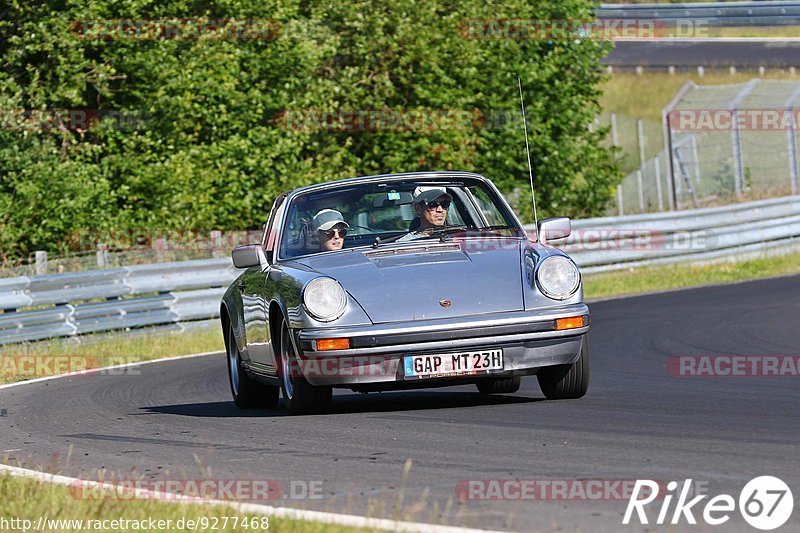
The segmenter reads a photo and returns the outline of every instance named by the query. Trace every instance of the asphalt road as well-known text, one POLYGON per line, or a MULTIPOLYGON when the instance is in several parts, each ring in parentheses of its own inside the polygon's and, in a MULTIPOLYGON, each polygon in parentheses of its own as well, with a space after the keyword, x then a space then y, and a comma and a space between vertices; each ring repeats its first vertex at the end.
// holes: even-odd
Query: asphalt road
POLYGON ((616 67, 630 67, 641 66, 655 68, 704 66, 709 68, 735 66, 739 68, 756 68, 760 66, 773 67, 800 67, 800 42, 716 42, 642 41, 625 42, 616 40, 614 50, 600 62, 616 67))
MULTIPOLYGON (((100 467, 122 478, 168 479, 177 478, 272 479, 301 496, 307 481, 321 499, 283 498, 269 503, 338 512, 359 513, 468 526, 520 530, 637 531, 644 526, 621 526, 627 500, 457 500, 458 481, 495 479, 556 480, 594 479, 619 480, 646 478, 663 481, 693 479, 711 495, 729 493, 736 499, 747 481, 759 475, 779 476, 793 489, 795 500, 800 500, 800 386, 799 377, 702 378, 670 376, 665 365, 670 355, 800 355, 800 276, 592 303, 592 383, 587 397, 572 401, 544 401, 534 377, 524 380, 520 393, 485 400, 472 387, 363 395, 338 391, 333 414, 290 418, 283 410, 239 411, 230 402, 224 358, 215 356, 143 366, 133 375, 84 376, 0 390, 0 407, 8 411, 1 419, 0 452, 7 462, 96 480, 100 467), (404 483, 403 465, 412 460, 404 483)), ((736 512, 724 527, 687 526, 685 519, 677 526, 650 526, 650 531, 753 531, 736 512)), ((800 531, 799 510, 781 531, 800 531)))

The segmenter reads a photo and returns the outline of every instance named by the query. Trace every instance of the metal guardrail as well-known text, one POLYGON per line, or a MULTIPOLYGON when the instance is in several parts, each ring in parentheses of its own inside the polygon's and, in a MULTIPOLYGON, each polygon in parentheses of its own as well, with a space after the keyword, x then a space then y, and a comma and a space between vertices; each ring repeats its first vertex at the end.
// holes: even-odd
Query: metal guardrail
POLYGON ((559 247, 571 255, 587 274, 669 262, 709 261, 724 258, 741 258, 769 250, 800 246, 800 195, 727 206, 663 213, 576 220, 573 225, 573 234, 559 247))
POLYGON ((671 24, 702 21, 706 26, 783 26, 800 24, 800 2, 790 1, 774 1, 767 2, 751 1, 749 2, 706 2, 675 4, 603 4, 596 10, 597 18, 602 19, 627 20, 644 19, 654 19, 671 24))
POLYGON ((107 270, 97 270, 74 273, 0 279, 0 309, 5 310, 0 316, 0 344, 86 334, 97 332, 167 324, 211 318, 218 315, 219 302, 224 291, 237 274, 229 258, 143 265, 107 270))
MULTIPOLYGON (((75 273, 0 279, 0 345, 4 344, 142 327, 170 325, 217 318, 221 295, 237 274, 228 258, 132 266, 123 268, 75 273)), ((739 259, 767 252, 779 252, 800 247, 800 195, 721 207, 672 212, 577 220, 573 222, 573 234, 560 246, 574 258, 585 274, 652 264, 739 259)))

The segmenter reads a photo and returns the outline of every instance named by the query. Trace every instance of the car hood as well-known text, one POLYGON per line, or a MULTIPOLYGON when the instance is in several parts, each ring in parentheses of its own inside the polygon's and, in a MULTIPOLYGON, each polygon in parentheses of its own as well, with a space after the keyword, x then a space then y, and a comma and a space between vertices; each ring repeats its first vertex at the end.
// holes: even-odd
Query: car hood
POLYGON ((472 249, 468 241, 441 243, 434 241, 422 241, 408 245, 380 247, 376 249, 358 249, 303 258, 296 261, 323 274, 335 278, 362 307, 373 323, 380 323, 465 316, 524 309, 519 242, 500 243, 490 249, 472 249))

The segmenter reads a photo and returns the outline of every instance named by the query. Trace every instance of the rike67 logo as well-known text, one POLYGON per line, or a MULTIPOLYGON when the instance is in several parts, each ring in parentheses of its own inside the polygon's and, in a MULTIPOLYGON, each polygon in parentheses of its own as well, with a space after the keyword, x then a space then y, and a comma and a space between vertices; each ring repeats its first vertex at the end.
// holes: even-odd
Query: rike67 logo
MULTIPOLYGON (((722 525, 729 521, 738 504, 732 495, 722 494, 710 498, 703 506, 701 502, 709 495, 700 495, 688 500, 693 481, 687 478, 680 489, 677 481, 671 481, 666 486, 666 494, 659 494, 659 488, 663 485, 651 480, 637 480, 628 504, 622 523, 629 524, 635 510, 639 522, 646 525, 650 523, 645 507, 659 497, 661 506, 654 524, 662 525, 667 524, 677 525, 683 520, 689 524, 697 524, 696 513, 709 525, 722 525), (675 506, 671 508, 674 496, 678 496, 675 506)), ((739 511, 744 520, 751 526, 760 530, 773 530, 785 524, 791 516, 793 509, 793 497, 788 485, 778 478, 770 476, 760 476, 749 481, 740 492, 738 500, 739 511)))

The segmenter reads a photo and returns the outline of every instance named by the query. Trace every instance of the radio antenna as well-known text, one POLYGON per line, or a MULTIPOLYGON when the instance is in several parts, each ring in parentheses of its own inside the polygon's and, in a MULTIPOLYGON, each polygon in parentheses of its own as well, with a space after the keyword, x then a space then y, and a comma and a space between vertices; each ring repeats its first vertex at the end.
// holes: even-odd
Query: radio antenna
POLYGON ((534 215, 534 220, 537 230, 537 241, 539 240, 538 229, 538 219, 536 205, 534 184, 532 172, 532 168, 530 154, 527 127, 524 102, 522 86, 520 77, 518 77, 519 94, 520 98, 522 117, 524 133, 525 133, 525 143, 527 158, 527 160, 532 196, 533 211, 534 215))

